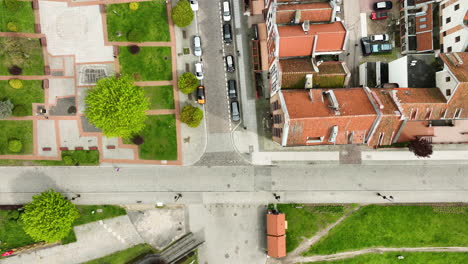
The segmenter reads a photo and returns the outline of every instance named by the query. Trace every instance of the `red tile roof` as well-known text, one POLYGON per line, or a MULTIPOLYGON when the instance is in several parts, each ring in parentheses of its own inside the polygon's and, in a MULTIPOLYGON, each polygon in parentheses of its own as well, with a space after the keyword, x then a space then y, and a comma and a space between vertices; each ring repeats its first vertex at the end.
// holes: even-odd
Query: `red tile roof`
POLYGON ((277 258, 281 258, 286 256, 286 237, 284 236, 274 237, 276 236, 267 236, 267 240, 268 254, 270 257, 277 258))
POLYGON ((286 222, 285 215, 284 213, 281 213, 277 214, 266 214, 267 218, 266 220, 267 222, 267 235, 274 236, 280 236, 285 235, 286 222))
POLYGON ((394 88, 396 98, 401 106, 403 113, 406 117, 412 120, 416 120, 439 119, 443 116, 447 107, 446 100, 438 88, 394 88))
POLYGON ((278 29, 280 39, 279 48, 279 53, 280 57, 286 57, 309 56, 311 55, 314 47, 314 41, 317 41, 316 52, 339 51, 343 50, 343 46, 346 38, 346 30, 341 22, 336 22, 329 24, 314 24, 310 25, 308 35, 304 32, 301 25, 285 26, 279 26, 278 29))
POLYGON ((425 10, 425 15, 423 16, 417 16, 415 20, 416 20, 416 40, 417 46, 416 50, 419 51, 423 51, 432 50, 433 48, 433 37, 432 32, 433 28, 432 9, 432 4, 427 4, 429 5, 424 6, 425 10), (425 17, 425 21, 420 21, 425 17), (421 28, 422 25, 425 25, 425 27, 421 28))
POLYGON ((426 51, 433 50, 433 36, 432 31, 428 32, 422 33, 416 35, 417 46, 416 50, 419 51, 426 51))
POLYGON ((463 82, 468 82, 468 52, 460 52, 456 53, 463 63, 464 64, 460 64, 454 53, 444 53, 440 55, 440 57, 448 67, 453 74, 454 74, 458 81, 463 82))
POLYGON ((328 2, 323 2, 321 3, 314 3, 296 4, 278 5, 276 15, 276 23, 281 24, 288 23, 295 18, 296 10, 300 10, 300 22, 307 20, 314 22, 327 22, 331 21, 333 8, 331 6, 328 2))

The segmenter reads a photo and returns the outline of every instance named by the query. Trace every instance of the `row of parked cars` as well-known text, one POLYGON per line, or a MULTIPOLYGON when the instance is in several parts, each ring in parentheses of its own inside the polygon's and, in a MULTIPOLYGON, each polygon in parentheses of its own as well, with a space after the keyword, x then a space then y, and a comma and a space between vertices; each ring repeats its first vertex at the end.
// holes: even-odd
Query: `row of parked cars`
MULTIPOLYGON (((367 56, 373 54, 390 52, 394 49, 391 43, 390 44, 390 39, 388 34, 376 34, 361 38, 361 45, 363 56, 367 56)), ((388 18, 388 13, 386 10, 392 9, 393 5, 391 1, 380 1, 373 4, 373 8, 375 12, 372 12, 370 16, 371 20, 382 20, 388 18)))
POLYGON ((376 12, 372 12, 370 18, 373 20, 382 20, 388 18, 388 12, 385 10, 390 10, 393 6, 392 2, 390 1, 380 1, 382 2, 378 2, 374 3, 373 8, 375 11, 376 12))

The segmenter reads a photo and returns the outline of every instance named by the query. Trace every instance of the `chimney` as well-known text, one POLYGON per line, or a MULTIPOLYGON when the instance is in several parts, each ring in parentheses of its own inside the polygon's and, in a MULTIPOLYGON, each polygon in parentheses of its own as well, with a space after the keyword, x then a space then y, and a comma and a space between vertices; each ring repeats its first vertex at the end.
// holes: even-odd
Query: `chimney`
POLYGON ((305 20, 302 25, 302 28, 305 34, 307 35, 310 28, 310 24, 309 20, 305 20))
POLYGON ((456 67, 460 67, 458 66, 463 65, 463 61, 458 54, 459 53, 452 53, 453 55, 457 60, 457 62, 455 64, 456 67))
POLYGON ((306 75, 305 87, 303 87, 307 89, 309 88, 313 88, 313 74, 306 74, 306 75))
POLYGON ((295 11, 294 24, 300 24, 301 16, 301 10, 297 10, 295 11))

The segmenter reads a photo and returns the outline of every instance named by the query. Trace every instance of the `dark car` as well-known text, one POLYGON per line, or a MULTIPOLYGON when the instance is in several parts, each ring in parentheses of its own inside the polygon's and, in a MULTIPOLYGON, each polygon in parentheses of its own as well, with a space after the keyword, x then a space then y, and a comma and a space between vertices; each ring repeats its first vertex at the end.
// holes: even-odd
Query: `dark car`
POLYGON ((236 101, 232 101, 231 104, 231 116, 232 120, 237 122, 238 120, 239 122, 240 118, 239 103, 236 101))
POLYGON ((206 100, 205 95, 205 87, 203 86, 198 86, 197 89, 197 102, 200 104, 205 104, 206 100))
POLYGON ((227 84, 228 84, 228 94, 230 99, 236 99, 237 97, 236 81, 234 80, 229 80, 227 84))
POLYGON ((374 53, 382 53, 391 52, 393 48, 392 44, 388 43, 376 43, 371 45, 371 52, 374 53))
POLYGON ((229 24, 224 24, 223 27, 223 38, 225 43, 231 43, 232 41, 232 34, 231 25, 229 24))
POLYGON ((362 38, 361 39, 361 45, 363 56, 368 56, 372 53, 371 49, 370 40, 368 37, 364 37, 362 38))
POLYGON ((381 1, 374 3, 373 8, 373 9, 377 11, 382 10, 387 10, 392 8, 393 6, 392 2, 390 1, 381 1))
POLYGON ((234 72, 235 70, 234 59, 232 55, 227 55, 225 61, 226 59, 226 67, 228 72, 234 72))
POLYGON ((388 17, 388 12, 383 11, 381 12, 372 12, 370 18, 373 20, 380 20, 387 19, 388 17))

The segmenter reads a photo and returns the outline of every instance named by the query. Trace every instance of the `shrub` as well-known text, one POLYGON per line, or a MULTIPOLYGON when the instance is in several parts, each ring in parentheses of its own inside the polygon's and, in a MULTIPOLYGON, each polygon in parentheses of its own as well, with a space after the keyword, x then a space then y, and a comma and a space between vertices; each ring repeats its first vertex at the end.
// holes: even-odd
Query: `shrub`
POLYGON ((182 93, 187 94, 189 94, 195 91, 195 90, 199 84, 199 82, 195 75, 189 72, 187 72, 183 74, 178 78, 178 87, 182 93))
POLYGON ((14 153, 18 153, 22 151, 23 145, 21 141, 17 139, 10 139, 8 143, 8 150, 14 153))
POLYGON ((190 127, 194 127, 194 128, 199 126, 203 117, 203 111, 197 107, 191 106, 192 105, 187 105, 182 109, 180 117, 181 122, 185 123, 190 127))
POLYGON ((141 30, 137 29, 131 29, 127 34, 127 38, 128 40, 133 42, 137 42, 141 41, 142 38, 144 34, 141 30))
POLYGON ((19 89, 23 87, 23 83, 22 80, 16 79, 10 79, 8 82, 11 87, 15 89, 19 89))
POLYGON ((71 156, 67 155, 66 155, 62 157, 62 159, 65 165, 73 165, 75 164, 74 161, 71 156))
POLYGON ((11 210, 13 211, 9 211, 7 215, 8 220, 12 220, 15 221, 19 219, 20 214, 19 210, 11 210))
POLYGON ((178 26, 179 27, 185 27, 191 24, 192 20, 193 20, 194 16, 193 10, 191 8, 189 2, 184 0, 180 0, 173 8, 171 12, 171 16, 174 24, 178 26))
POLYGON ((413 152, 416 156, 421 157, 431 157, 429 156, 433 153, 432 144, 425 139, 417 139, 410 141, 408 146, 409 150, 413 152))
POLYGON ((135 54, 139 53, 140 49, 140 47, 136 45, 132 45, 128 47, 129 51, 131 54, 135 54))
POLYGON ((136 2, 133 2, 129 3, 129 8, 132 10, 137 10, 139 8, 139 4, 136 2))
POLYGON ((17 32, 18 30, 18 25, 17 27, 16 23, 12 22, 8 22, 7 25, 7 30, 13 32, 17 32))
POLYGON ((9 70, 10 74, 15 75, 20 75, 22 72, 22 68, 21 68, 18 66, 15 65, 9 68, 9 70))
POLYGON ((12 114, 15 116, 28 116, 29 114, 29 112, 26 106, 21 104, 17 105, 15 105, 13 109, 12 114))
POLYGON ((10 101, 8 98, 6 101, 0 101, 0 119, 5 119, 11 116, 12 114, 12 110, 14 106, 10 101))
POLYGON ((144 143, 144 141, 143 137, 142 137, 138 135, 134 136, 132 139, 132 143, 136 145, 140 145, 144 143))
POLYGON ((14 11, 18 10, 19 8, 21 3, 17 0, 5 0, 5 4, 8 9, 14 11))
POLYGON ((70 106, 67 110, 68 113, 71 114, 75 114, 77 112, 77 108, 74 106, 70 106))

